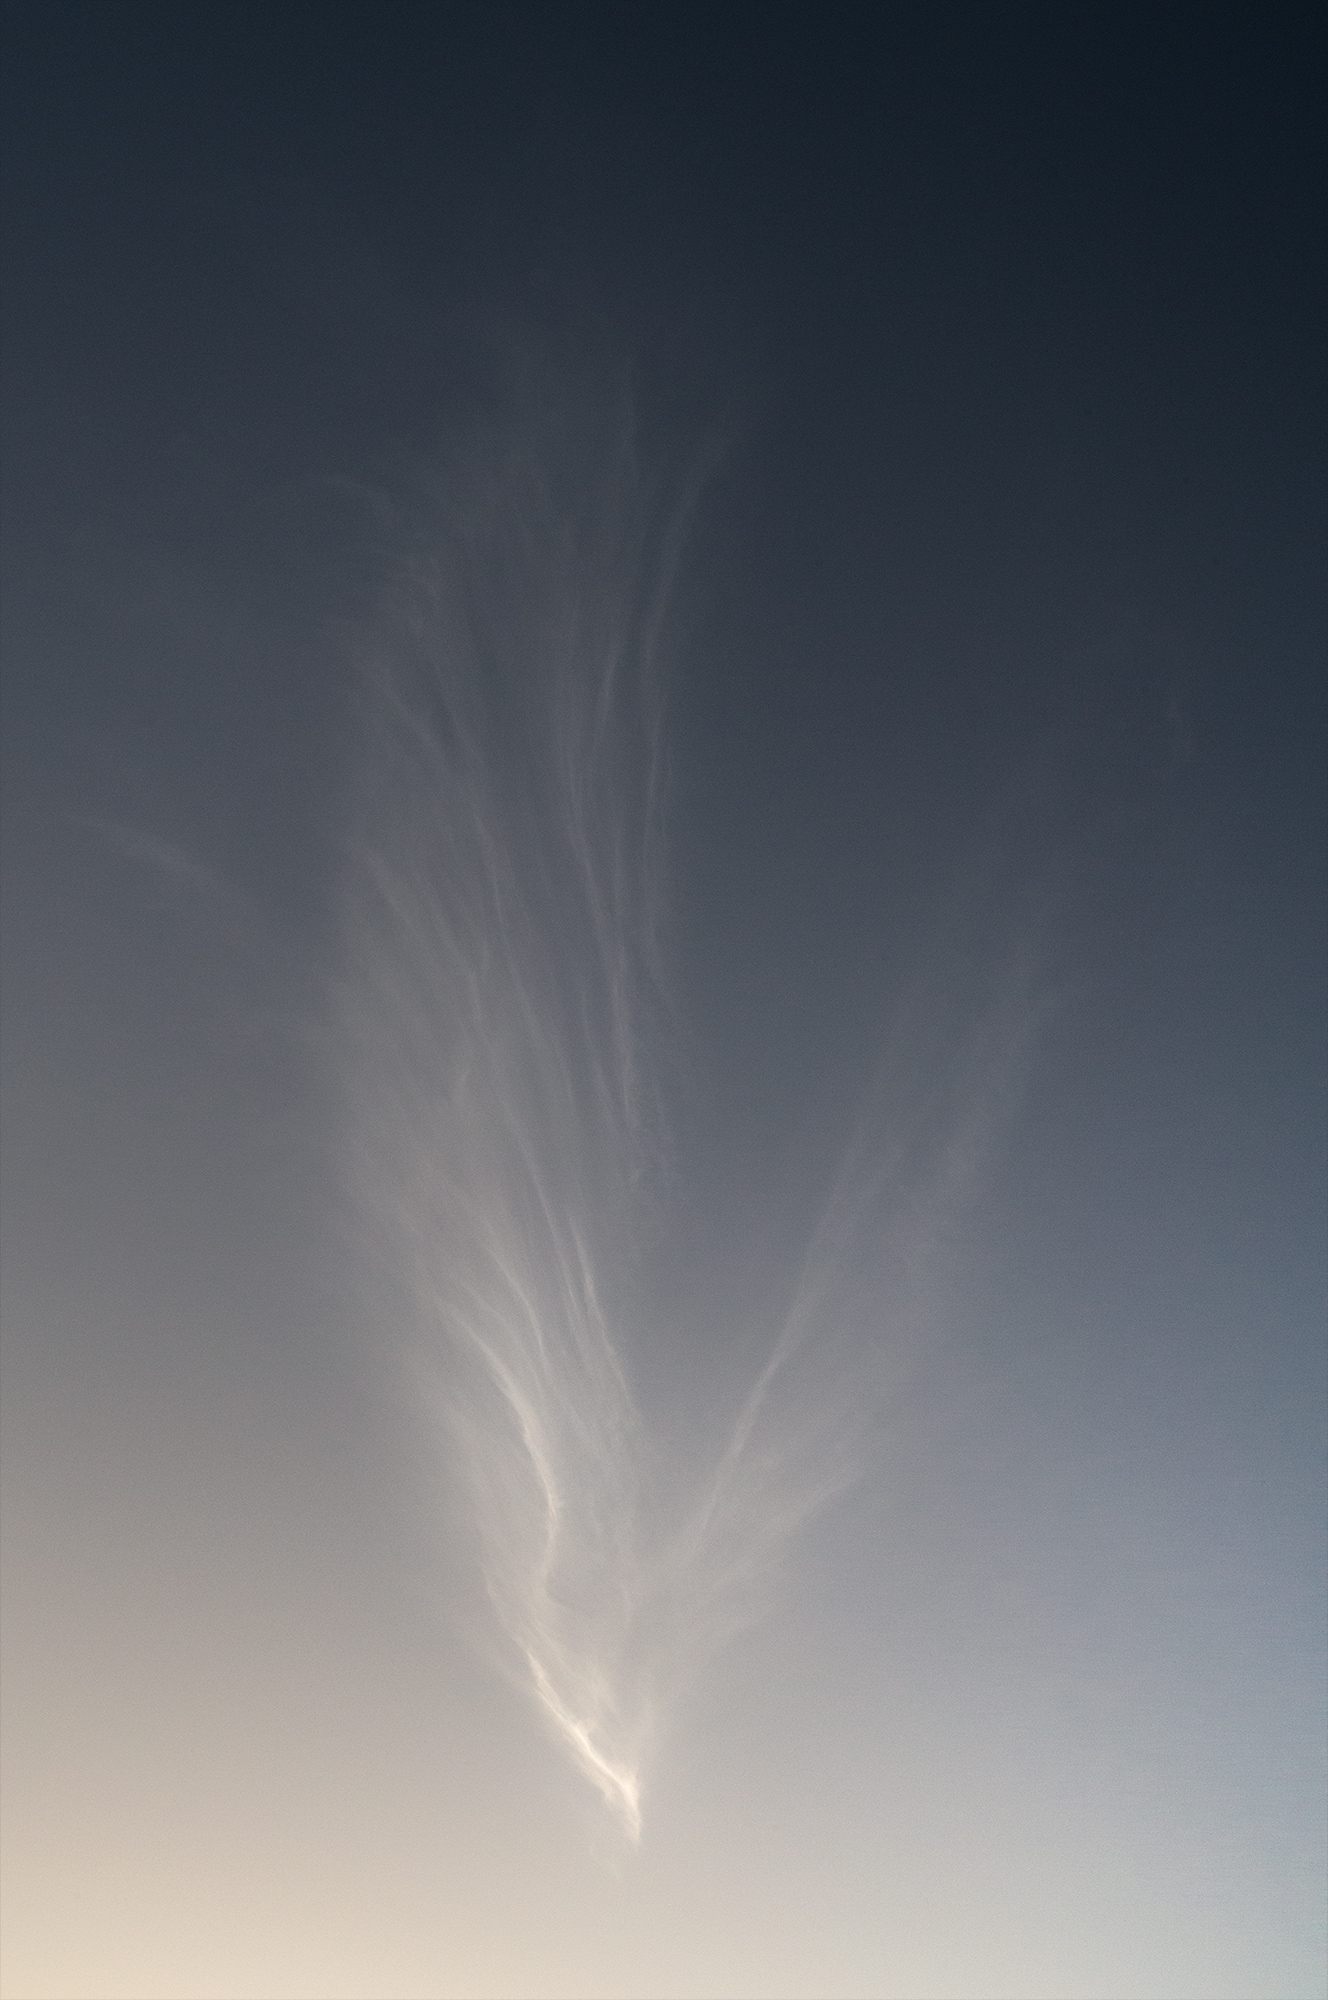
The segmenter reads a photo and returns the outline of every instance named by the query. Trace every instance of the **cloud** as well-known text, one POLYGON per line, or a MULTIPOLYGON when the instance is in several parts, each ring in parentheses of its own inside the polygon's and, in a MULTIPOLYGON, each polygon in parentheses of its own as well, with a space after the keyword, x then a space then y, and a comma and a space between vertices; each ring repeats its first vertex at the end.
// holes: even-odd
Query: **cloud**
POLYGON ((178 844, 153 833, 101 817, 89 817, 83 823, 125 859, 148 870, 173 887, 209 897, 230 900, 238 893, 222 875, 199 860, 178 844))

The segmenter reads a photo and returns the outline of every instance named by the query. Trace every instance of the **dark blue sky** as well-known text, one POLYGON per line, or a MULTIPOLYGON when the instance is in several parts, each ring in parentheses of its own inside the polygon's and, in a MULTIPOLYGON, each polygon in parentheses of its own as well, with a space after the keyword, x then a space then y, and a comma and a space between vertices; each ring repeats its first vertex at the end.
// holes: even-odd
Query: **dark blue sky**
POLYGON ((4 81, 5 1304, 13 1445, 13 1806, 54 1799, 41 1834, 11 1835, 16 1993, 240 1991, 685 1992, 1310 1994, 1320 1976, 1325 1225, 1325 177, 1321 29, 1311 8, 68 7, 10 6, 4 81), (784 1620, 747 1644, 686 1728, 638 1872, 609 1893, 571 1840, 541 1743, 412 1611, 425 1564, 400 1410, 359 1354, 326 1039, 356 742, 353 665, 383 626, 384 576, 455 475, 459 444, 543 369, 549 382, 630 384, 644 461, 675 486, 710 460, 675 601, 669 940, 675 995, 669 1218, 646 1262, 664 1336, 638 1363, 645 1392, 698 1436, 759 1351, 850 1133, 898 1131, 972 1157, 954 1184, 866 1230, 843 1275, 854 1339, 880 1345, 874 1469, 803 1559, 784 1620), (108 1960, 61 1916, 62 1870, 120 1912, 108 1960), (246 1755, 271 1860, 213 1833, 246 1755), (319 1713, 367 1749, 325 1811, 319 1713), (191 1758, 205 1658, 239 1691, 191 1758), (253 1913, 230 1960, 195 1949, 231 1903, 253 1913), (909 1060, 871 1096, 894 1023, 909 1060))

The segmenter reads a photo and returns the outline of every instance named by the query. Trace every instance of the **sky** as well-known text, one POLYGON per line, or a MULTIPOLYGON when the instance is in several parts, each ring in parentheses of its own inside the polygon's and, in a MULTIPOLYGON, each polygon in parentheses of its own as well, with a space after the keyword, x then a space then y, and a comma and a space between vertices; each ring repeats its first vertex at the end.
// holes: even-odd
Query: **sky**
POLYGON ((1311 9, 11 6, 4 88, 3 823, 3 1961, 7 2000, 445 2000, 1310 1996, 1325 1993, 1325 594, 1323 147, 1311 9))

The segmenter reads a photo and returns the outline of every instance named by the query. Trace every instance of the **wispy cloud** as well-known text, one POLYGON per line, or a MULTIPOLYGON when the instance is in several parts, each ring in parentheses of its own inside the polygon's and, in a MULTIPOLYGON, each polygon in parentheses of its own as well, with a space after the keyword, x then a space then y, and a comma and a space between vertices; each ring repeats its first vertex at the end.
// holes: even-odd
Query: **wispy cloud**
POLYGON ((440 1430, 442 1464, 462 1486, 505 1667, 633 1841, 641 1834, 643 1788, 665 1716, 711 1655, 755 1615, 788 1538, 854 1477, 865 1384, 834 1364, 832 1336, 848 1269, 874 1234, 894 1246, 894 1287, 917 1286, 974 1186, 1028 1049, 1028 965, 933 966, 911 997, 818 1220, 788 1307, 712 1465, 690 1497, 660 1489, 658 1454, 633 1391, 633 1345, 650 1330, 640 1285, 645 1228, 661 1215, 663 971, 659 938, 668 796, 665 719, 668 601, 687 516, 643 476, 626 406, 535 416, 481 437, 449 488, 436 538, 401 554, 396 591, 365 654, 366 763, 347 904, 348 957, 340 1006, 354 1179, 381 1248, 385 1323, 397 1324, 440 1430))
POLYGON ((124 859, 149 871, 160 879, 179 889, 190 890, 209 897, 230 899, 237 893, 223 876, 180 845, 151 832, 102 817, 90 817, 83 823, 124 859))

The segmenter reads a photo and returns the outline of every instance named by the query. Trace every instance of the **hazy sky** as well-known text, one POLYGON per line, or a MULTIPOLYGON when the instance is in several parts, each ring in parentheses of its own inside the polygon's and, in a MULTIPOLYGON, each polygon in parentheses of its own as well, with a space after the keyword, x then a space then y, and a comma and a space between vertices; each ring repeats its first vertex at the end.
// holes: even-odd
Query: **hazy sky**
POLYGON ((433 1996, 1304 1997, 1325 1992, 1325 548, 1321 75, 1310 10, 74 7, 10 6, 5 84, 3 1990, 10 2000, 425 2000, 433 1996))

